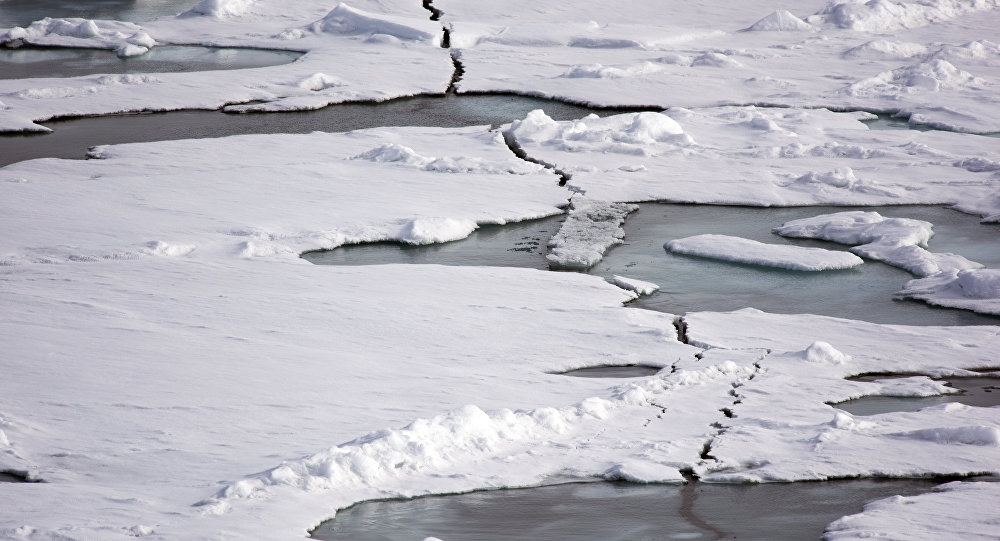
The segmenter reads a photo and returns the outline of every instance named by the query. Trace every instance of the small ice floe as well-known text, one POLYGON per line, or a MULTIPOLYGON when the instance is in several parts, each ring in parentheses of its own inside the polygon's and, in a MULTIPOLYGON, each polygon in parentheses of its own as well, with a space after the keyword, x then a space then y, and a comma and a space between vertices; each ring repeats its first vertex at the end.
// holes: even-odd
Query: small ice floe
POLYGON ((934 275, 909 281, 899 293, 902 297, 920 300, 933 305, 971 310, 979 313, 1000 315, 1000 269, 968 269, 966 270, 941 272, 934 275))
POLYGON ((572 208, 561 228, 549 241, 549 253, 546 257, 553 268, 584 270, 599 262, 610 247, 623 242, 624 231, 621 227, 627 215, 638 209, 638 206, 626 203, 614 203, 577 197, 572 200, 572 208))
POLYGON ((623 277, 618 275, 614 275, 613 280, 614 284, 629 291, 632 291, 639 295, 648 295, 653 293, 659 289, 658 285, 653 283, 635 279, 623 277))
POLYGON ((804 271, 818 271, 851 268, 862 264, 863 260, 854 254, 817 248, 767 244, 744 238, 713 234, 704 234, 667 242, 663 247, 671 252, 734 262, 804 271))

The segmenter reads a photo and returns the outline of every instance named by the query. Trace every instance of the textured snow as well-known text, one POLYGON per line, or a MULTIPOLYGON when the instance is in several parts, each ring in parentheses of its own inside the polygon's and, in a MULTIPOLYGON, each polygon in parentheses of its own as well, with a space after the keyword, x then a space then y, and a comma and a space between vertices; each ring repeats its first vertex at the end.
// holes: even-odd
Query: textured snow
POLYGON ((966 212, 985 216, 1000 214, 1000 202, 996 190, 996 163, 1000 163, 996 139, 955 133, 904 131, 871 131, 859 121, 870 117, 863 113, 838 113, 822 110, 722 107, 705 109, 671 108, 662 113, 632 113, 601 118, 589 117, 572 121, 554 121, 538 111, 511 125, 510 131, 529 157, 552 165, 572 176, 568 184, 594 199, 613 201, 660 201, 771 206, 814 205, 951 204, 966 212))
POLYGON ((637 210, 638 206, 625 203, 614 203, 593 200, 578 196, 573 198, 570 211, 559 231, 552 236, 548 244, 549 252, 546 256, 552 268, 571 269, 586 269, 600 261, 608 249, 623 242, 624 231, 621 227, 628 214, 637 210))
POLYGON ((816 248, 769 244, 732 236, 713 234, 704 234, 670 241, 664 244, 664 248, 671 252, 749 264, 767 266, 800 271, 816 271, 851 268, 862 264, 863 260, 855 255, 849 253, 816 248))
POLYGON ((951 482, 938 487, 931 493, 908 497, 895 496, 875 501, 866 505, 863 512, 841 518, 828 525, 823 538, 829 541, 875 538, 896 541, 919 539, 945 539, 984 540, 995 539, 997 529, 1000 525, 1000 513, 995 504, 1000 494, 1000 484, 987 482, 951 482))

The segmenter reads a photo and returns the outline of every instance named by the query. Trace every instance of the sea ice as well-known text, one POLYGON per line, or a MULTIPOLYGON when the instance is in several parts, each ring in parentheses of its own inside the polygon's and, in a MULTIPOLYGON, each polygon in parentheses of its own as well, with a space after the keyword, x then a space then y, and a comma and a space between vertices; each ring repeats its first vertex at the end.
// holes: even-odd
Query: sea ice
POLYGON ((636 205, 598 201, 578 196, 572 199, 572 207, 566 219, 557 233, 553 235, 548 244, 549 250, 547 257, 551 267, 565 269, 587 269, 601 260, 604 254, 610 247, 623 242, 624 231, 621 227, 628 214, 638 209, 636 205))
POLYGON ((850 253, 814 248, 783 245, 767 244, 748 239, 724 235, 704 234, 670 241, 664 244, 664 248, 672 252, 742 263, 767 266, 800 271, 816 271, 851 268, 863 264, 863 259, 850 253))

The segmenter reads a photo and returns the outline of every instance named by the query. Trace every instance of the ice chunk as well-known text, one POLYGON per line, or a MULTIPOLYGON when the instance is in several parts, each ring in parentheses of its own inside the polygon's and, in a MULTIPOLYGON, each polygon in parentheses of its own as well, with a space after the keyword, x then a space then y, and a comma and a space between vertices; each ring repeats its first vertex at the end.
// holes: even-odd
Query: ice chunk
POLYGON ((907 282, 899 294, 903 297, 922 300, 930 304, 947 307, 968 309, 981 313, 1000 315, 1000 269, 967 269, 966 270, 942 272, 929 276, 907 282))
POLYGON ((438 32, 430 30, 436 27, 436 23, 419 20, 373 14, 350 6, 344 3, 340 3, 321 20, 314 25, 319 31, 344 35, 372 35, 379 34, 392 36, 404 40, 430 40, 439 38, 438 32))
POLYGON ((180 15, 181 17, 204 16, 210 16, 216 18, 238 17, 244 15, 250 11, 256 0, 204 0, 180 15))
POLYGON ((736 262, 805 271, 816 271, 851 268, 862 264, 863 260, 854 254, 817 248, 767 244, 744 238, 713 234, 706 234, 669 241, 663 246, 671 252, 736 262))
POLYGON ((658 285, 653 283, 635 279, 615 275, 613 278, 613 282, 620 287, 627 290, 636 292, 639 295, 648 295, 653 293, 659 289, 658 285))
POLYGON ((621 226, 628 214, 638 209, 637 205, 590 200, 582 197, 577 197, 572 200, 572 208, 561 228, 549 241, 549 254, 546 256, 552 268, 575 269, 580 270, 589 268, 602 259, 605 252, 612 246, 623 242, 624 232, 621 226))

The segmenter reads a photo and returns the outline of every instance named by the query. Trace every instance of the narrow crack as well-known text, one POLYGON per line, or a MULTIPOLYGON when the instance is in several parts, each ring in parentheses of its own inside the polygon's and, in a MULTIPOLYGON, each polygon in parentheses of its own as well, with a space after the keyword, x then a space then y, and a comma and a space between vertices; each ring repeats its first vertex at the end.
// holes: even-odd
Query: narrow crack
MULTIPOLYGON (((674 318, 673 323, 676 330, 678 340, 685 344, 690 344, 689 339, 687 333, 687 325, 682 315, 674 318)), ((695 357, 700 359, 699 354, 695 357)))
MULTIPOLYGON (((446 94, 454 95, 457 91, 457 84, 461 79, 464 74, 464 67, 461 61, 461 53, 457 50, 452 50, 450 54, 454 70, 448 86, 446 90, 446 94)), ((446 31, 446 41, 448 35, 446 31)))
POLYGON ((441 10, 433 6, 433 0, 422 0, 422 7, 430 12, 431 14, 429 18, 433 21, 439 21, 444 12, 441 10))
MULTIPOLYGON (((516 157, 525 161, 539 165, 554 172, 560 179, 558 185, 565 188, 567 183, 570 179, 571 175, 557 168, 552 164, 530 157, 520 145, 513 134, 508 130, 502 132, 504 140, 508 147, 516 157)), ((582 191, 570 189, 582 194, 582 191)))

